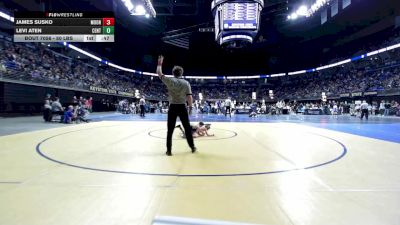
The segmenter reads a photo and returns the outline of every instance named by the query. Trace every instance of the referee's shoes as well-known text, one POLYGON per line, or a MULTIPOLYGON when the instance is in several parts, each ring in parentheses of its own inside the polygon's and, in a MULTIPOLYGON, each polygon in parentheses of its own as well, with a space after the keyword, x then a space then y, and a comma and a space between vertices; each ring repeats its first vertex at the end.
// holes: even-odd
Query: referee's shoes
MULTIPOLYGON (((191 152, 194 153, 198 150, 197 149, 196 147, 191 147, 191 152)), ((167 150, 166 153, 167 156, 172 156, 172 152, 167 150)))

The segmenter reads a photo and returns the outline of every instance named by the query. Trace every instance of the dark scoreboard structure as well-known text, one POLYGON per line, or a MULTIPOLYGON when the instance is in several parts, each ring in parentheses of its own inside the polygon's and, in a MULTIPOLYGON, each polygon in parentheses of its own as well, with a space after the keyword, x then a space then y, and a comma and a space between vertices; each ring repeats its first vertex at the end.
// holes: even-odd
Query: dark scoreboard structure
POLYGON ((14 42, 114 42, 114 32, 115 18, 113 12, 15 12, 14 17, 14 42))
POLYGON ((253 42, 254 37, 257 35, 260 25, 260 14, 264 5, 264 0, 212 0, 211 7, 214 18, 215 36, 216 41, 221 45, 224 45, 230 48, 239 48, 253 42))

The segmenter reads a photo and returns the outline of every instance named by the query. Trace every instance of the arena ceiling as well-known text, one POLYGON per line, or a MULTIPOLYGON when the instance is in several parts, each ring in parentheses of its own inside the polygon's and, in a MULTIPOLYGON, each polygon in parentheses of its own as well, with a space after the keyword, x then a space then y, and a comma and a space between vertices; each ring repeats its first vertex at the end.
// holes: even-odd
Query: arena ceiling
POLYGON ((302 69, 320 64, 322 59, 326 61, 337 55, 336 49, 344 48, 348 50, 348 44, 357 48, 354 40, 361 40, 370 35, 394 27, 395 16, 400 16, 400 1, 386 0, 352 0, 352 5, 321 26, 319 14, 311 18, 294 21, 287 21, 286 17, 294 9, 301 5, 306 0, 265 0, 265 6, 262 12, 261 26, 260 31, 255 43, 249 48, 234 51, 223 49, 215 43, 213 33, 207 32, 199 32, 199 28, 213 28, 213 19, 210 9, 211 0, 152 0, 158 17, 148 19, 141 17, 131 16, 120 0, 36 0, 32 1, 18 0, 0 2, 0 7, 12 10, 49 11, 114 11, 116 18, 116 42, 111 44, 87 43, 81 45, 123 66, 148 71, 154 70, 156 56, 161 53, 166 55, 167 66, 177 63, 183 65, 188 73, 195 75, 221 75, 263 74, 273 72, 280 72, 284 69, 302 69))

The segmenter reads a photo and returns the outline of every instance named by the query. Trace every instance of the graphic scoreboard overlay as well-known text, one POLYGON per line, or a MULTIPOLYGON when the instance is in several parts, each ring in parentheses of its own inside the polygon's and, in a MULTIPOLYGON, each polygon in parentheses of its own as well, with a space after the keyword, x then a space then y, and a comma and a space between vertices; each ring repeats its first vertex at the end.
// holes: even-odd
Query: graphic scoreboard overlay
POLYGON ((113 12, 15 12, 14 17, 14 42, 114 42, 115 18, 113 12))

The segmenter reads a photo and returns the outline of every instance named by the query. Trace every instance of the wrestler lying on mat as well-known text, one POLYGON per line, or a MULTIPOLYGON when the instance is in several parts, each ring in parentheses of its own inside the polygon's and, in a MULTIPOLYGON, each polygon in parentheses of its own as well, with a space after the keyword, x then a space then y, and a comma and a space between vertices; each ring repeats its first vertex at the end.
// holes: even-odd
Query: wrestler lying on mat
MULTIPOLYGON (((207 136, 214 136, 214 134, 209 134, 208 132, 209 128, 210 130, 211 124, 205 124, 204 122, 200 122, 197 124, 190 124, 191 131, 194 138, 202 137, 207 136)), ((183 125, 177 125, 176 128, 179 128, 181 131, 182 132, 181 137, 185 138, 185 132, 182 126, 183 125)))

